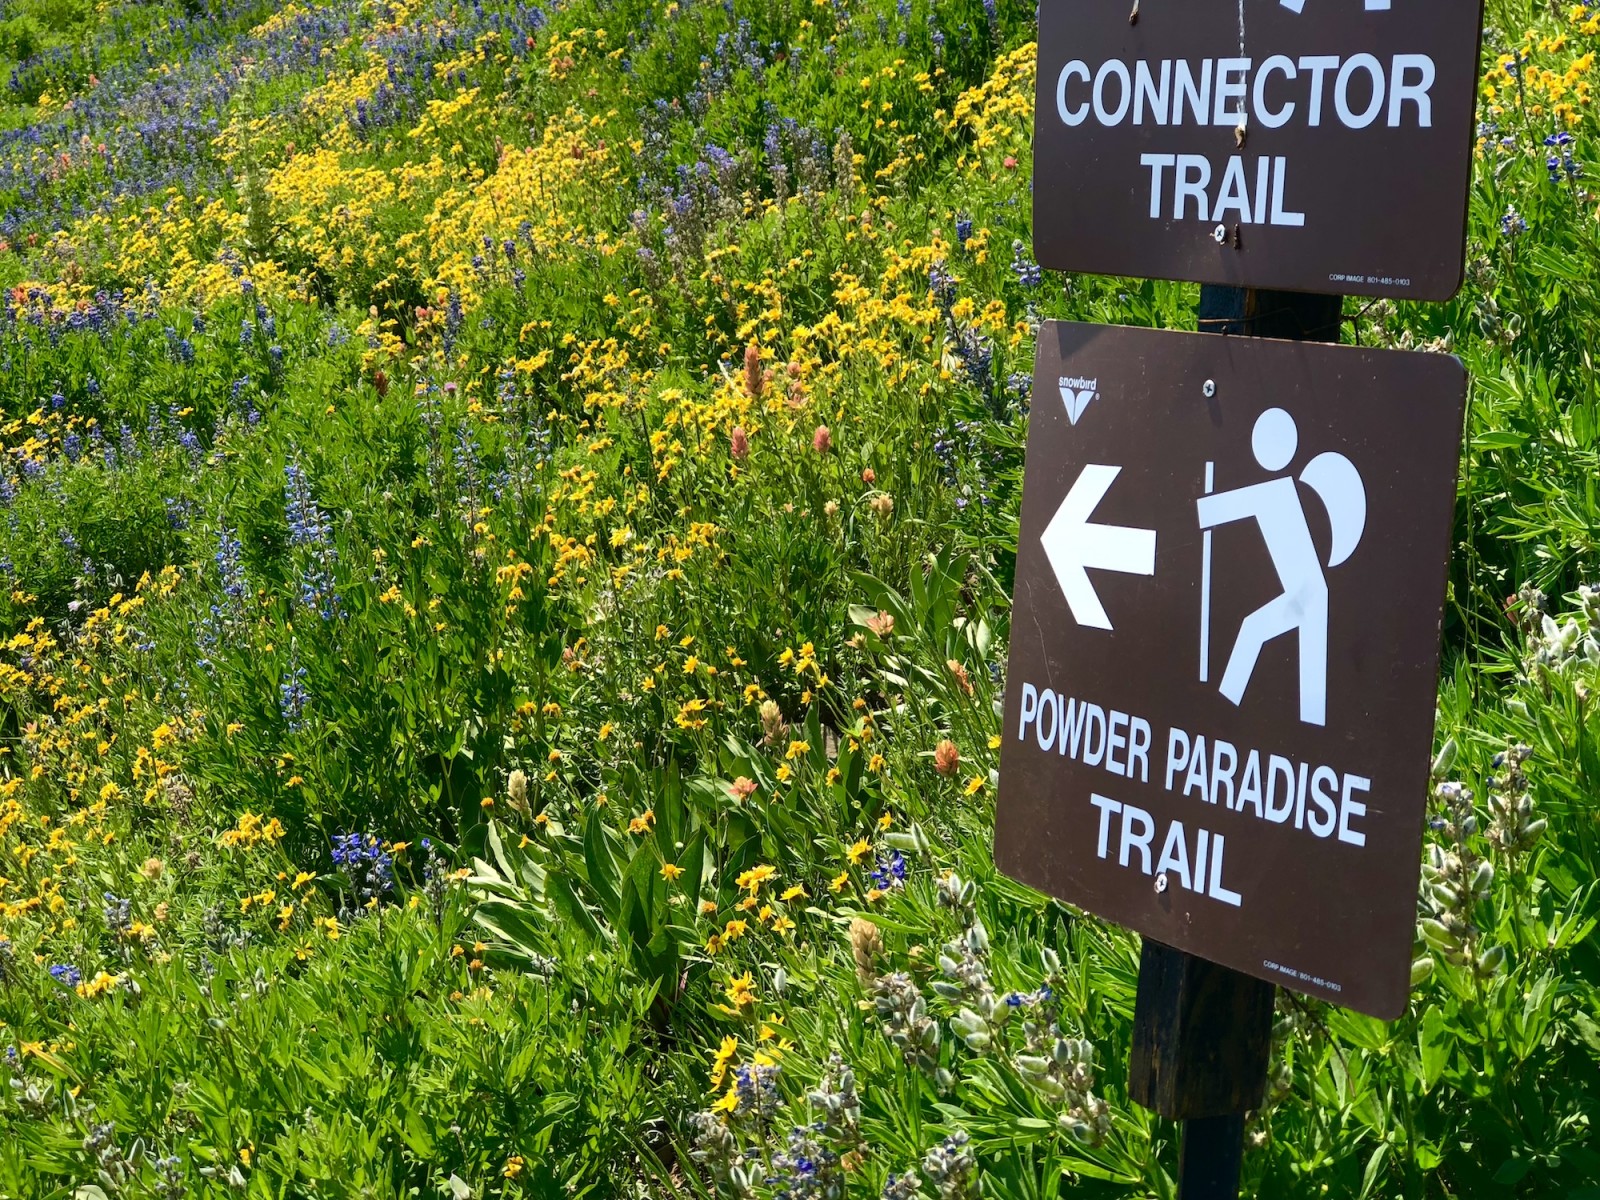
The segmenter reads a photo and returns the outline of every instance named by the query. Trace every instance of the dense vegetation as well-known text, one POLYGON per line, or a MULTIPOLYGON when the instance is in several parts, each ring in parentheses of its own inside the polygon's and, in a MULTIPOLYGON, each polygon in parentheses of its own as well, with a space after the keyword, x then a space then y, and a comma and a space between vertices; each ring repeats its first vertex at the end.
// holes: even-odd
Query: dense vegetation
MULTIPOLYGON (((24 0, 4 6, 0 52, 12 60, 0 128, 0 1011, 0 1197, 817 1196, 1171 1196, 1177 1130, 1127 1102, 1124 1079, 1138 940, 995 876, 988 849, 1034 331, 1045 317, 1194 328, 1192 287, 1042 275, 1029 255, 1033 8, 1019 0, 565 0, 82 3, 24 0)), ((1394 1025, 1282 996, 1268 1103, 1250 1119, 1246 1186, 1257 1196, 1600 1196, 1600 957, 1597 953, 1600 596, 1584 588, 1600 565, 1600 278, 1591 93, 1600 19, 1590 8, 1491 0, 1466 290, 1443 307, 1348 301, 1346 340, 1456 352, 1472 373, 1412 1012, 1394 1025)))

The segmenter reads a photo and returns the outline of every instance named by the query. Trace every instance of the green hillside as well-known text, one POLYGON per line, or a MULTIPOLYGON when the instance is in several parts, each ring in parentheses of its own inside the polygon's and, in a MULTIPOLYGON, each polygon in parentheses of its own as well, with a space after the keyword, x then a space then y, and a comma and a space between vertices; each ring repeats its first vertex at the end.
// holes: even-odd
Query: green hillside
MULTIPOLYGON (((1020 0, 549 0, 18 2, 0 21, 0 719, 0 1200, 213 1197, 1172 1198, 1179 1132, 1126 1097, 1139 939, 997 876, 990 859, 1006 649, 1035 334, 1047 318, 1195 329, 1196 287, 1040 272, 1031 255, 1035 7, 1020 0)), ((1267 1103, 1248 1122, 1247 1196, 1600 1198, 1600 713, 1600 296, 1600 124, 1591 102, 1600 8, 1491 0, 1464 291, 1444 306, 1347 300, 1345 342, 1453 352, 1471 372, 1411 1011, 1393 1025, 1281 993, 1267 1103)))

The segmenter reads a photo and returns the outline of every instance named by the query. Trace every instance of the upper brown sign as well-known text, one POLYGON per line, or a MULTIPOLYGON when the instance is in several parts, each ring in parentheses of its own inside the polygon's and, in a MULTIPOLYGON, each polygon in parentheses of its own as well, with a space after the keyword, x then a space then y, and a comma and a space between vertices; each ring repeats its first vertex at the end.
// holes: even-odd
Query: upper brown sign
POLYGON ((1483 0, 1042 0, 1040 7, 1034 194, 1035 256, 1053 269, 1296 291, 1447 300, 1461 286, 1483 0))
POLYGON ((1040 333, 1020 530, 995 843, 996 865, 1016 878, 1169 945, 1263 979, 1387 1019, 1402 1013, 1408 993, 1435 704, 1440 630, 1452 528, 1466 374, 1450 356, 1051 322, 1040 333))

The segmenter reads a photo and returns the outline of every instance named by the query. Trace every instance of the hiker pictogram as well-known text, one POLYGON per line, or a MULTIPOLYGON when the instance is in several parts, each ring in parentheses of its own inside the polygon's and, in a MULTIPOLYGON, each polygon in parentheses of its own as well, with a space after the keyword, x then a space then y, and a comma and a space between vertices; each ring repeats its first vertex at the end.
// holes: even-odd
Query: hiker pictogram
MULTIPOLYGON (((1329 591, 1321 557, 1314 543, 1298 484, 1303 483, 1317 494, 1327 511, 1333 536, 1327 566, 1333 568, 1346 561, 1359 545, 1366 524, 1366 492, 1359 472, 1345 455, 1328 451, 1311 460, 1297 479, 1288 475, 1214 494, 1213 464, 1206 464, 1206 495, 1197 501, 1199 525, 1203 531, 1201 681, 1209 683, 1210 532, 1219 526, 1253 519, 1260 531, 1284 591, 1243 619, 1218 690, 1236 706, 1241 703, 1265 645, 1289 632, 1298 635, 1300 719, 1307 724, 1326 725, 1329 591)), ((1255 461, 1267 472, 1283 471, 1293 461, 1298 449, 1298 430, 1291 415, 1279 407, 1261 413, 1251 434, 1255 461)))

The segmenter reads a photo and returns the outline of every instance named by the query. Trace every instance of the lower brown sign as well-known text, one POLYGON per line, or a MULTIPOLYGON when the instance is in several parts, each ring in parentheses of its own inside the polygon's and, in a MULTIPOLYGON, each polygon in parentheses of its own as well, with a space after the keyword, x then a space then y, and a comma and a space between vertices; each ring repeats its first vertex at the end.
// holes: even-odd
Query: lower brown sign
POLYGON ((1400 1015, 1407 1001, 1465 386, 1463 368, 1450 356, 1051 322, 1040 333, 1020 530, 995 851, 1005 873, 1156 940, 1263 979, 1386 1019, 1400 1015))

